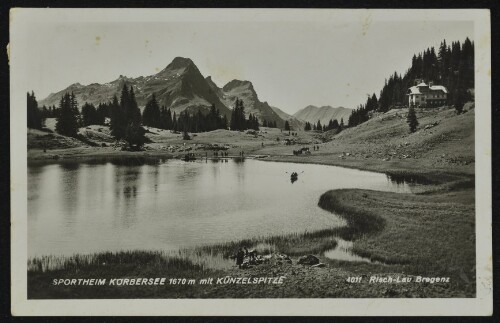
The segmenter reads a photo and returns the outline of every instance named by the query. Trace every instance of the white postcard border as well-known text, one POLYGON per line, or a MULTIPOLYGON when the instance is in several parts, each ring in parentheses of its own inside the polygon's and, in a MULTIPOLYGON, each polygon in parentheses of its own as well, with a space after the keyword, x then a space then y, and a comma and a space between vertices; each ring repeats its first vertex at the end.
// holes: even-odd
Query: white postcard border
POLYGON ((493 306, 492 289, 492 259, 491 126, 491 53, 490 12, 486 9, 337 9, 326 10, 308 9, 97 9, 19 9, 11 9, 10 18, 11 26, 9 52, 11 75, 10 93, 11 97, 10 113, 11 159, 11 297, 13 315, 197 315, 308 315, 321 316, 382 315, 386 316, 401 315, 491 315, 493 306), (64 22, 88 22, 109 21, 132 22, 178 20, 250 21, 271 21, 276 20, 309 21, 313 18, 320 21, 362 20, 368 16, 372 19, 399 20, 428 20, 450 21, 465 20, 474 22, 475 60, 476 75, 475 84, 476 107, 475 111, 476 217, 476 254, 477 298, 399 299, 185 299, 79 300, 27 300, 27 178, 26 90, 24 80, 29 76, 23 65, 23 41, 28 36, 23 29, 29 22, 57 21, 64 22))

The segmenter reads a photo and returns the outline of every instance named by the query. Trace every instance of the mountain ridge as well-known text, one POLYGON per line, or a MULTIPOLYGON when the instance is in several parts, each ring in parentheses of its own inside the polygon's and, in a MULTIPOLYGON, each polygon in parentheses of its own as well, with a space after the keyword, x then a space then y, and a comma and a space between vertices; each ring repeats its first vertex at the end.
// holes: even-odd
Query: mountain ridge
POLYGON ((105 83, 92 83, 88 85, 82 85, 78 83, 74 83, 62 90, 51 94, 46 98, 39 101, 39 105, 57 106, 62 95, 67 92, 73 92, 78 100, 80 108, 86 102, 96 105, 111 101, 114 95, 120 96, 122 85, 133 86, 138 105, 143 108, 154 92, 160 105, 166 106, 178 113, 185 110, 194 112, 200 109, 206 113, 213 103, 224 115, 230 116, 230 110, 213 91, 192 60, 188 58, 177 57, 157 74, 132 78, 121 75, 115 80, 105 83))
MULTIPOLYGON (((85 102, 96 105, 111 101, 115 95, 119 98, 123 84, 133 87, 138 106, 142 109, 154 93, 160 106, 165 106, 178 114, 183 111, 207 113, 212 104, 224 115, 229 118, 237 98, 243 101, 246 115, 252 114, 258 118, 262 124, 264 120, 275 122, 279 128, 283 128, 286 120, 296 130, 303 128, 305 122, 312 118, 302 118, 298 112, 292 116, 277 108, 273 107, 266 101, 261 101, 251 81, 234 79, 220 87, 212 80, 211 76, 204 77, 194 62, 189 58, 175 57, 167 66, 157 73, 148 76, 130 77, 119 75, 116 79, 106 83, 91 83, 85 86, 78 82, 72 84, 60 91, 50 94, 45 98, 39 101, 39 106, 58 106, 60 99, 65 92, 73 92, 81 108, 85 102)), ((321 115, 332 115, 327 111, 323 111, 321 115)))

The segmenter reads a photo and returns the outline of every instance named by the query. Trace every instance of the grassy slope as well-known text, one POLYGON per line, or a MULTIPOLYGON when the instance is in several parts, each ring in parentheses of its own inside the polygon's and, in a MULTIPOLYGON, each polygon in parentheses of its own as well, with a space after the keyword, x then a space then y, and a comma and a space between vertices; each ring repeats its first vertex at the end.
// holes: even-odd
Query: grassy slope
POLYGON ((28 135, 27 133, 28 143, 28 150, 35 149, 62 149, 75 148, 82 147, 83 143, 77 139, 60 135, 55 133, 33 129, 28 129, 28 135))
POLYGON ((417 111, 420 125, 415 133, 410 134, 406 123, 407 109, 402 110, 392 110, 387 113, 379 115, 355 128, 349 129, 334 137, 337 142, 347 144, 365 144, 364 149, 373 148, 363 152, 358 150, 354 152, 370 157, 370 153, 381 158, 399 159, 406 155, 418 159, 426 159, 429 163, 437 165, 446 163, 463 164, 474 162, 474 109, 458 116, 453 109, 428 110, 424 109, 417 111), (377 147, 367 147, 371 144, 377 147))
POLYGON ((401 110, 392 110, 384 114, 377 115, 370 120, 354 128, 347 129, 339 134, 323 134, 324 139, 328 142, 320 144, 320 149, 309 156, 285 156, 291 152, 289 147, 264 148, 258 152, 276 155, 273 160, 284 160, 300 162, 309 162, 344 166, 376 171, 409 171, 414 173, 445 172, 474 174, 474 108, 461 115, 457 115, 453 109, 426 110, 418 110, 417 114, 420 125, 415 133, 410 134, 406 122, 407 109, 401 110), (424 128, 437 122, 436 127, 424 128))
POLYGON ((452 283, 465 289, 474 287, 475 271, 475 227, 474 196, 469 190, 465 190, 427 195, 403 194, 362 190, 336 190, 325 193, 320 200, 320 206, 346 218, 351 228, 361 228, 354 237, 354 253, 386 263, 407 265, 407 273, 415 274, 452 277, 452 283), (368 217, 376 218, 375 222, 380 224, 378 228, 363 229, 363 222, 358 222, 368 217))

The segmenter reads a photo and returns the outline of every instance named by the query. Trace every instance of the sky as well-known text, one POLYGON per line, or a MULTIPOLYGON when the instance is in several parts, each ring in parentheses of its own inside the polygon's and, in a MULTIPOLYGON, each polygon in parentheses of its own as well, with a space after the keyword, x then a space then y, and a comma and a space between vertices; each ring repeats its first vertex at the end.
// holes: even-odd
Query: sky
POLYGON ((458 40, 462 41, 467 37, 474 40, 474 24, 466 19, 443 19, 441 15, 415 15, 409 13, 358 10, 354 11, 288 11, 280 12, 269 10, 262 14, 250 11, 236 16, 233 12, 205 12, 173 11, 160 15, 137 14, 133 11, 123 15, 86 12, 82 14, 73 11, 56 14, 48 10, 36 15, 35 19, 24 19, 11 46, 17 46, 18 52, 23 52, 24 65, 29 73, 26 86, 27 91, 33 90, 39 100, 76 82, 83 84, 111 82, 121 75, 129 77, 145 76, 157 73, 178 56, 191 58, 205 77, 210 76, 219 87, 234 79, 248 80, 252 82, 260 100, 291 114, 308 105, 327 105, 354 108, 366 101, 366 94, 379 93, 387 77, 396 71, 401 74, 410 66, 412 55, 432 46, 437 47, 444 38, 449 43, 458 40))

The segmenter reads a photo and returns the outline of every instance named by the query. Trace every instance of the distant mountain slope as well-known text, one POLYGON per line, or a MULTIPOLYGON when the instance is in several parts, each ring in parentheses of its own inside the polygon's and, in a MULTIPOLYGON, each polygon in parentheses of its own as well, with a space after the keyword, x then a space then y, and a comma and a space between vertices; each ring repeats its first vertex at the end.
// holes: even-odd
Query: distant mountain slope
POLYGON ((291 118, 293 117, 280 109, 276 107, 271 107, 274 112, 281 118, 284 120, 286 120, 291 118))
POLYGON ((301 130, 305 127, 305 122, 301 120, 300 120, 293 116, 288 114, 280 109, 276 107, 271 107, 276 114, 281 118, 284 120, 288 120, 292 129, 295 130, 301 130))
POLYGON ((296 112, 293 116, 300 120, 307 122, 313 123, 317 123, 318 119, 323 125, 328 123, 331 120, 337 119, 338 123, 343 118, 345 124, 346 124, 350 115, 353 110, 341 107, 334 108, 330 106, 323 106, 319 108, 315 106, 310 105, 296 112))

